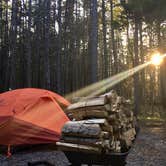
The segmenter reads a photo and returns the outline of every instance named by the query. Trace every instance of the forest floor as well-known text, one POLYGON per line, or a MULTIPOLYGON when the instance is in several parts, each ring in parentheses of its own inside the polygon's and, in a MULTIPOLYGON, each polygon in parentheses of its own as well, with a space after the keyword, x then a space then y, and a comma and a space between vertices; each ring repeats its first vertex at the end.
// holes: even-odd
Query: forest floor
POLYGON ((127 158, 127 166, 166 166, 166 125, 164 121, 152 121, 148 120, 140 123, 140 131, 137 138, 134 146, 129 154, 127 158))
MULTIPOLYGON (((164 122, 158 121, 148 121, 144 122, 141 122, 141 128, 137 138, 135 142, 134 146, 131 150, 127 158, 127 165, 125 166, 166 166, 166 125, 164 122)), ((66 158, 62 152, 58 152, 54 151, 56 152, 48 152, 44 153, 40 152, 36 152, 28 154, 21 153, 15 154, 9 159, 4 156, 0 155, 0 166, 27 166, 28 161, 33 162, 42 160, 47 161, 53 165, 58 166, 65 166, 69 165, 69 164, 66 158)), ((37 166, 45 166, 41 164, 37 166)))

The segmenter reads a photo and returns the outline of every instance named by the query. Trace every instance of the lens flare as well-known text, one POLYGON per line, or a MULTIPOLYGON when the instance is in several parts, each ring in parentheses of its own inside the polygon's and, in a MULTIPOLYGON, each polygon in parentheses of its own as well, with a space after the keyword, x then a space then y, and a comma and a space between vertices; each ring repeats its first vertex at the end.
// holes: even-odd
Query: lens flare
POLYGON ((153 55, 151 59, 152 64, 153 64, 157 66, 161 64, 163 60, 163 56, 159 53, 157 53, 153 55))

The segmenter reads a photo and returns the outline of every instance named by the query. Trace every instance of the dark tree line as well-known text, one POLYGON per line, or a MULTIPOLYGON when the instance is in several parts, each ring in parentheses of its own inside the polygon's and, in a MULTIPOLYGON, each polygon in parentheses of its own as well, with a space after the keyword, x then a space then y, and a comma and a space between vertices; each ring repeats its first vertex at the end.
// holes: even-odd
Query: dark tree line
POLYGON ((63 94, 74 90, 89 83, 97 81, 97 56, 98 34, 98 25, 97 0, 83 2, 74 0, 70 1, 70 0, 65 1, 61 0, 54 1, 50 0, 47 1, 43 0, 16 0, 10 1, 4 0, 0 2, 1 20, 1 41, 0 45, 1 59, 1 91, 24 87, 35 87, 55 90, 63 94), (90 75, 84 78, 83 73, 90 75))

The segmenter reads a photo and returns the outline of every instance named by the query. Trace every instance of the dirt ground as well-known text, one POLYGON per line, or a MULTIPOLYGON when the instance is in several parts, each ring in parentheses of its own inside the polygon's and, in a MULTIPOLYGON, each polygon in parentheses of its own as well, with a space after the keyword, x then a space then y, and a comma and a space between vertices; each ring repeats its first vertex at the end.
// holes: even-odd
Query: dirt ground
MULTIPOLYGON (((159 122, 154 121, 156 122, 151 122, 141 123, 141 129, 134 146, 131 150, 127 158, 127 165, 125 166, 166 166, 166 125, 162 122, 163 123, 159 122)), ((60 166, 68 166, 69 164, 68 160, 67 159, 62 152, 58 152, 54 151, 56 152, 45 152, 47 153, 40 152, 36 152, 28 154, 21 153, 15 154, 9 159, 4 156, 0 155, 0 166, 27 166, 29 161, 30 162, 34 162, 42 160, 43 161, 47 161, 51 164, 49 165, 60 166)), ((45 165, 39 163, 38 166, 43 166, 45 165)))
POLYGON ((166 125, 164 122, 150 121, 149 122, 143 123, 141 123, 141 129, 139 134, 137 138, 134 146, 128 156, 127 161, 127 166, 166 166, 166 125))

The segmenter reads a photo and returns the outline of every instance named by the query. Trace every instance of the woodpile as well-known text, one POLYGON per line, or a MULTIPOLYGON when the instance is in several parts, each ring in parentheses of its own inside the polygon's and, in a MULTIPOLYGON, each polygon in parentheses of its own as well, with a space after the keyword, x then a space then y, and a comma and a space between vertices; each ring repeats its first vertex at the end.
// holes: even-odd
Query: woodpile
POLYGON ((132 109, 132 104, 130 100, 127 100, 123 97, 118 96, 116 92, 112 90, 112 91, 99 97, 85 98, 79 102, 73 104, 68 107, 66 111, 67 115, 74 121, 67 122, 64 126, 62 130, 62 136, 61 141, 57 143, 60 150, 67 150, 80 151, 92 153, 99 153, 103 152, 107 153, 116 152, 124 152, 130 148, 136 135, 134 123, 134 117, 132 109))

